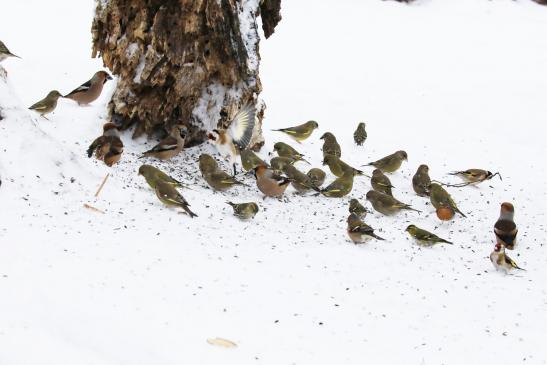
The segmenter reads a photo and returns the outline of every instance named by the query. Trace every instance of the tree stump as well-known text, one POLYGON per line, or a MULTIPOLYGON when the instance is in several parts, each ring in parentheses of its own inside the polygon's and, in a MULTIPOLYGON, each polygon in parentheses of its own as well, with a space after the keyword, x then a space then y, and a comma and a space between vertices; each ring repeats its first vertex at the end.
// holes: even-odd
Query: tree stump
POLYGON ((251 101, 257 104, 257 121, 251 145, 256 147, 263 143, 261 128, 265 105, 258 97, 262 89, 258 70, 260 58, 257 19, 261 12, 264 34, 269 38, 280 20, 280 0, 98 0, 92 28, 93 44, 93 57, 101 55, 104 63, 118 78, 116 89, 109 104, 109 112, 114 122, 124 129, 136 124, 133 137, 169 130, 176 124, 184 124, 189 128, 189 145, 201 143, 206 139, 206 131, 219 127, 225 128, 240 107, 247 102, 251 101))

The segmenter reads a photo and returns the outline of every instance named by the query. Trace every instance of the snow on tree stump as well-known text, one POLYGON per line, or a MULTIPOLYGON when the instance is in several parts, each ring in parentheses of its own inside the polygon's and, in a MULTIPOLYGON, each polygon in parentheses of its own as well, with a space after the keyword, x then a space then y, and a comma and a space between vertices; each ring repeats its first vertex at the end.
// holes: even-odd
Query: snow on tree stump
POLYGON ((258 71, 259 62, 257 16, 261 15, 265 35, 269 38, 280 19, 280 0, 98 0, 92 28, 93 42, 93 56, 101 55, 104 63, 119 79, 115 91, 109 104, 109 111, 114 122, 124 128, 136 124, 134 137, 169 130, 175 124, 188 125, 190 145, 201 143, 206 139, 206 131, 219 127, 226 127, 239 108, 250 100, 257 104, 257 121, 251 145, 259 148, 263 143, 261 128, 265 105, 257 98, 262 89, 258 71))

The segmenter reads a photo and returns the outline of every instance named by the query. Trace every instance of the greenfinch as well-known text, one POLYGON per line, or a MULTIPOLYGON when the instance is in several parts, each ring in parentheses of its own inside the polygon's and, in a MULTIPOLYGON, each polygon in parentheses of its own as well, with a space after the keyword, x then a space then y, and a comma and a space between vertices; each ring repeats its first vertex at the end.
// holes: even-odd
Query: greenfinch
POLYGON ((245 149, 241 151, 240 150, 240 154, 242 166, 245 171, 249 171, 260 165, 266 165, 266 163, 250 149, 245 149))
POLYGON ((295 166, 291 165, 286 165, 283 171, 286 175, 291 181, 291 185, 294 187, 297 192, 301 193, 305 193, 312 189, 316 191, 320 190, 314 185, 309 176, 298 170, 295 166))
POLYGON ((28 108, 37 112, 45 119, 48 120, 48 118, 44 116, 54 111, 58 103, 58 99, 62 96, 59 91, 55 90, 49 92, 45 98, 37 102, 28 108))
POLYGON ((218 169, 213 171, 202 174, 204 179, 211 188, 218 191, 225 191, 237 185, 241 185, 245 186, 245 184, 241 182, 234 177, 227 173, 218 169))
POLYGON ((154 188, 156 195, 160 201, 166 205, 171 206, 179 207, 183 209, 191 218, 198 216, 190 210, 188 202, 184 198, 172 185, 162 182, 164 181, 157 180, 155 183, 155 188, 154 188))
POLYGON ((349 208, 349 212, 352 213, 356 214, 359 218, 365 218, 368 212, 368 209, 363 206, 357 199, 354 198, 350 200, 349 208))
POLYGON ((108 80, 112 80, 112 78, 107 72, 103 71, 99 71, 94 74, 92 78, 72 91, 63 97, 76 101, 80 105, 85 105, 89 104, 97 99, 102 94, 103 86, 108 80))
POLYGON ((272 169, 278 173, 282 173, 285 168, 285 166, 294 164, 296 161, 293 159, 286 157, 280 157, 279 156, 272 158, 270 161, 270 165, 272 169))
POLYGON ((393 215, 397 213, 401 210, 411 210, 420 213, 420 211, 411 207, 410 205, 401 202, 389 195, 388 195, 372 190, 366 194, 366 199, 371 202, 372 205, 375 210, 385 215, 393 215))
POLYGON ((514 220, 514 205, 508 202, 501 203, 500 215, 494 226, 494 231, 497 243, 508 249, 513 250, 517 242, 517 237, 518 229, 514 220))
POLYGON ((280 157, 287 157, 292 159, 296 161, 301 161, 305 162, 309 164, 309 162, 304 159, 304 155, 295 150, 294 148, 285 143, 281 142, 278 142, 274 144, 274 149, 280 157))
POLYGON ((319 138, 323 140, 324 140, 323 146, 322 149, 324 158, 327 155, 331 155, 335 156, 339 158, 341 157, 341 150, 340 146, 337 141, 335 136, 331 133, 330 132, 326 132, 319 138))
POLYGON ((341 177, 339 177, 326 187, 320 190, 321 194, 327 197, 333 197, 338 198, 343 197, 347 195, 352 191, 354 178, 356 172, 351 170, 347 170, 341 177))
POLYGON ((159 181, 174 187, 185 187, 181 182, 173 178, 154 166, 148 165, 141 165, 138 170, 138 174, 143 176, 148 184, 152 189, 155 189, 156 183, 159 181))
POLYGON ((415 174, 412 179, 412 185, 414 190, 418 196, 424 197, 429 196, 430 192, 429 192, 431 181, 429 174, 429 168, 426 164, 421 164, 418 168, 415 174))
POLYGON ((447 191, 440 185, 436 183, 432 183, 430 186, 430 200, 432 204, 437 210, 445 208, 448 208, 456 212, 463 217, 467 216, 461 212, 457 206, 455 202, 447 191))
POLYGON ((343 161, 339 158, 333 155, 325 155, 323 161, 323 165, 327 165, 334 176, 340 177, 344 175, 346 171, 353 171, 355 175, 362 175, 366 176, 362 171, 354 168, 349 165, 343 161))
POLYGON ((182 125, 178 125, 172 128, 171 134, 162 140, 151 149, 143 153, 139 158, 149 157, 153 157, 162 160, 166 160, 170 159, 180 153, 184 149, 185 141, 188 131, 187 127, 182 125))
POLYGON ((375 169, 371 178, 371 185, 374 190, 387 195, 393 196, 392 191, 393 186, 392 185, 388 177, 379 169, 375 169))
POLYGON ((370 163, 365 166, 373 166, 379 169, 383 172, 392 173, 398 170, 401 166, 403 161, 407 161, 408 157, 406 152, 401 150, 394 153, 378 160, 370 163))
POLYGON ((199 160, 198 166, 202 176, 207 173, 213 172, 219 169, 219 168, 217 161, 210 155, 205 153, 200 155, 198 160, 199 160))
POLYGON ((363 145, 367 138, 366 125, 365 123, 359 123, 353 135, 355 143, 359 146, 363 145))
POLYGON ((295 140, 300 143, 308 138, 312 134, 314 130, 318 128, 318 122, 311 120, 303 124, 293 127, 272 130, 282 132, 286 134, 295 140))
POLYGON ((308 177, 310 178, 313 185, 317 188, 321 187, 323 184, 326 178, 326 173, 322 170, 318 168, 311 168, 307 173, 308 177))
POLYGON ((9 50, 1 40, 0 42, 0 62, 1 62, 10 57, 13 57, 20 58, 20 57, 10 52, 9 50))
POLYGON ((253 202, 245 203, 240 203, 238 204, 230 202, 226 202, 233 208, 234 215, 239 218, 243 220, 247 220, 252 218, 256 215, 259 210, 259 208, 257 204, 253 202))
POLYGON ((414 238, 419 245, 426 246, 431 246, 437 243, 442 243, 453 244, 453 243, 441 238, 438 236, 426 230, 420 228, 414 225, 409 225, 406 229, 410 236, 414 238))
POLYGON ((374 233, 374 229, 366 224, 355 214, 351 213, 347 220, 347 232, 350 239, 356 244, 361 243, 365 243, 368 239, 373 238, 380 240, 384 240, 385 239, 379 236, 374 233))
POLYGON ((505 249, 503 245, 499 243, 496 243, 494 250, 490 255, 490 259, 496 270, 505 272, 506 274, 511 271, 515 269, 521 270, 525 270, 518 266, 515 261, 505 254, 505 249))

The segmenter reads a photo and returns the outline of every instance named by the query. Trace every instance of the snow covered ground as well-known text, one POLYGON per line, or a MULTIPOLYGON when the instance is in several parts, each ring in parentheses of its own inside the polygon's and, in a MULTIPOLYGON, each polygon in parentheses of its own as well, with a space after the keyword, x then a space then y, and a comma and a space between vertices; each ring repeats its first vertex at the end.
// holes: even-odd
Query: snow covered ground
MULTIPOLYGON (((156 141, 132 141, 129 134, 122 136, 126 147, 121 163, 112 169, 84 156, 86 147, 100 132, 113 82, 93 106, 81 108, 63 99, 48 123, 25 109, 55 87, 65 94, 92 76, 102 63, 89 58, 93 1, 4 1, 0 15, 0 39, 24 59, 3 61, 13 92, 0 83, 1 104, 10 106, 0 124, 0 351, 0 364, 366 364, 546 364, 547 350, 544 345, 547 322, 547 254, 545 250, 547 172, 544 165, 547 106, 547 8, 526 0, 423 0, 409 6, 388 1, 283 1, 283 19, 272 38, 261 43, 263 96, 268 106, 264 128, 286 127, 314 118, 321 128, 298 148, 318 167, 321 159, 319 135, 328 130, 337 135, 346 161, 357 166, 404 148, 410 161, 391 177, 397 197, 425 213, 403 213, 393 218, 372 214, 365 220, 389 240, 358 246, 349 243, 345 232, 348 200, 295 195, 291 187, 284 201, 263 200, 249 177, 249 186, 223 194, 210 191, 197 173, 196 158, 203 151, 214 152, 210 145, 190 149, 170 163, 153 163, 194 186, 183 193, 199 217, 193 220, 161 205, 137 173, 137 155, 156 141), (420 163, 429 163, 433 179, 449 180, 446 172, 478 166, 503 175, 476 188, 449 189, 468 218, 440 224, 427 201, 414 195, 409 181, 420 163), (521 245, 510 255, 527 271, 505 276, 494 271, 488 257, 492 249, 492 229, 501 201, 514 201, 521 245), (457 243, 425 249, 414 246, 403 229, 412 222, 457 243), (262 209, 252 222, 238 222, 225 200, 257 201, 262 209), (363 148, 354 146, 351 134, 359 121, 367 122, 369 137, 363 148), (224 337, 239 345, 230 349, 212 346, 206 339, 224 337), (112 175, 97 200, 93 195, 107 171, 112 175), (104 215, 84 208, 85 202, 105 211, 104 215)), ((279 132, 266 132, 265 158, 276 141, 292 142, 279 132)), ((370 182, 360 177, 351 196, 364 200, 370 182)))

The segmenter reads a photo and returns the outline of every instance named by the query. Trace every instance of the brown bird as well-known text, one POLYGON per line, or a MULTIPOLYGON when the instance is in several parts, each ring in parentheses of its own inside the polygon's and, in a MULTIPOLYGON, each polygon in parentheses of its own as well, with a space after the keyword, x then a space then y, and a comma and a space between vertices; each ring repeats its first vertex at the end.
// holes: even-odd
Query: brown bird
POLYGON ((103 135, 95 139, 89 147, 87 151, 88 157, 91 157, 95 151, 95 157, 99 160, 103 160, 106 165, 110 167, 111 166, 119 161, 123 152, 124 147, 119 135, 117 127, 112 123, 107 123, 103 125, 103 135))
POLYGON ((424 197, 429 196, 430 190, 431 180, 429 176, 429 166, 423 164, 418 167, 417 171, 413 177, 412 182, 413 188, 417 195, 424 197))
POLYGON ((151 149, 143 153, 139 158, 148 157, 153 157, 157 158, 161 160, 166 160, 171 158, 175 156, 182 151, 184 147, 185 141, 188 131, 186 127, 182 125, 177 125, 172 129, 171 134, 158 143, 158 144, 151 149))
POLYGON ((284 193, 291 181, 287 178, 277 174, 272 170, 263 165, 254 168, 257 184, 258 189, 266 196, 271 197, 275 197, 280 198, 284 193))
POLYGON ((355 213, 351 213, 347 220, 347 232, 349 237, 355 244, 362 243, 366 242, 368 239, 373 238, 380 240, 384 240, 384 238, 378 236, 374 233, 374 229, 363 222, 355 213))
POLYGON ((494 231, 496 238, 497 243, 502 245, 508 249, 513 250, 517 242, 517 236, 518 230, 516 225, 514 221, 514 205, 508 202, 501 203, 500 215, 494 227, 494 231))
POLYGON ((393 196, 392 191, 393 186, 392 185, 388 177, 379 169, 375 169, 371 178, 371 185, 374 190, 387 195, 393 196))
POLYGON ((112 78, 107 72, 103 71, 99 71, 94 74, 92 78, 72 91, 63 97, 76 101, 80 105, 86 105, 96 100, 101 94, 104 85, 108 80, 112 80, 112 78))

